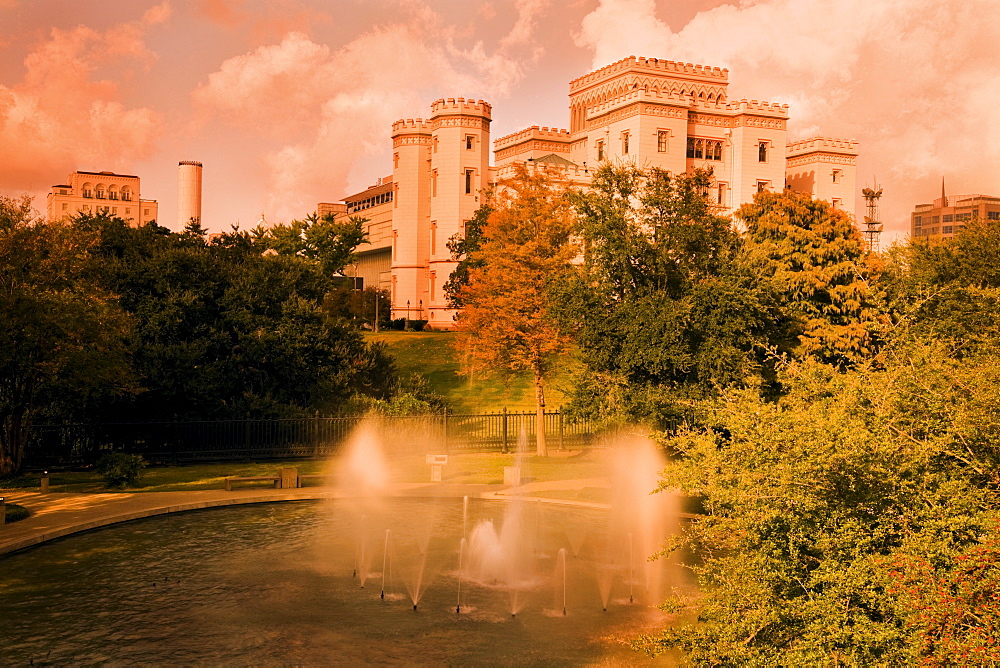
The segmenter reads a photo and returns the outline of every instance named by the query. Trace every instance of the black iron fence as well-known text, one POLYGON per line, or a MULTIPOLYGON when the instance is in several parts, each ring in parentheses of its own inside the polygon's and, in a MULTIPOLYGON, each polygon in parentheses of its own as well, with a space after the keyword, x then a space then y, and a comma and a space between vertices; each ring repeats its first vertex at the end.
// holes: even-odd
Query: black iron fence
MULTIPOLYGON (((382 440, 390 450, 419 447, 427 451, 446 453, 489 450, 514 451, 520 443, 528 450, 534 449, 537 422, 535 412, 509 412, 505 410, 496 413, 365 418, 357 417, 321 417, 294 419, 180 422, 38 425, 34 428, 25 463, 30 466, 70 465, 92 462, 104 452, 113 450, 141 454, 149 461, 167 463, 278 458, 309 458, 330 456, 362 425, 382 440)), ((570 418, 559 410, 544 413, 545 434, 549 449, 589 447, 596 432, 588 420, 570 418)))

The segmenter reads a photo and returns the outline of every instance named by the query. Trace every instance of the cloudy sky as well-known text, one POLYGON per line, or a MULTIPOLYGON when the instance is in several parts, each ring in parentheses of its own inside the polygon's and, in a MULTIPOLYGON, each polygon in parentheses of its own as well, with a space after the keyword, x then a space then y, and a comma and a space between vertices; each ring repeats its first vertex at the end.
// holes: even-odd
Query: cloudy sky
POLYGON ((391 173, 390 125, 396 118, 425 116, 434 98, 463 96, 486 99, 494 105, 493 139, 531 124, 567 127, 567 84, 572 78, 632 54, 729 68, 730 95, 790 104, 789 139, 820 135, 860 140, 859 188, 876 179, 884 189, 883 218, 894 235, 905 231, 911 206, 934 199, 944 176, 950 193, 1000 193, 1000 2, 996 0, 499 0, 0 0, 0 195, 33 194, 37 208, 44 209, 44 194, 73 170, 132 172, 142 177, 142 196, 160 201, 160 223, 176 228, 177 161, 198 159, 205 164, 203 221, 211 230, 251 226, 264 214, 271 222, 303 216, 320 201, 335 201, 391 173))

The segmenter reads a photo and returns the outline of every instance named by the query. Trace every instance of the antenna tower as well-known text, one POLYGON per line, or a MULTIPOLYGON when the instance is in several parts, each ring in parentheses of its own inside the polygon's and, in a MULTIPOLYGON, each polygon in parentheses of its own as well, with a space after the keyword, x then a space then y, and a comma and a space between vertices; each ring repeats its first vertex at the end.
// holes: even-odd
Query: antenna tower
POLYGON ((867 209, 867 214, 864 218, 865 228, 862 233, 866 240, 868 245, 869 252, 877 252, 879 249, 879 241, 883 226, 879 219, 878 202, 883 193, 882 189, 876 184, 874 188, 864 188, 862 194, 866 201, 867 209))

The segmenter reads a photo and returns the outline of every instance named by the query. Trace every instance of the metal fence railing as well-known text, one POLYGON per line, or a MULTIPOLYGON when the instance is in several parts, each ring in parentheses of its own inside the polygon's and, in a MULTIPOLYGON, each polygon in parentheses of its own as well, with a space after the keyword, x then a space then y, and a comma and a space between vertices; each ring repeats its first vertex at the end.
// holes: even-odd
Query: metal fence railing
MULTIPOLYGON (((141 454, 152 462, 220 461, 249 459, 326 457, 333 454, 366 419, 361 417, 315 417, 295 419, 177 422, 35 425, 24 462, 32 467, 92 462, 103 452, 112 450, 141 454)), ((392 450, 414 444, 442 453, 484 450, 514 451, 522 440, 530 451, 535 443, 536 417, 535 412, 504 412, 458 415, 441 414, 435 415, 368 418, 367 423, 392 450)), ((587 447, 594 441, 595 430, 588 420, 571 418, 560 411, 545 411, 544 427, 549 449, 587 447)))

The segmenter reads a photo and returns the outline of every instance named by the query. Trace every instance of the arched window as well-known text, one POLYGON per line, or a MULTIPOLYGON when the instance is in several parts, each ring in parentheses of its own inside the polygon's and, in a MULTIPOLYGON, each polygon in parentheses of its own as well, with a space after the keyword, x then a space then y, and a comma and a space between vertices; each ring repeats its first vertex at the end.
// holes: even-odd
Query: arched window
POLYGON ((88 198, 93 197, 93 183, 88 182, 83 185, 83 197, 88 198))
POLYGON ((96 197, 100 199, 106 199, 106 187, 102 184, 97 184, 95 191, 96 197))
POLYGON ((759 162, 767 162, 768 142, 762 140, 759 144, 759 162))
POLYGON ((108 189, 108 198, 112 200, 119 200, 119 195, 117 186, 111 185, 108 189))
POLYGON ((122 186, 120 195, 123 201, 131 201, 132 197, 130 187, 126 186, 122 186))

